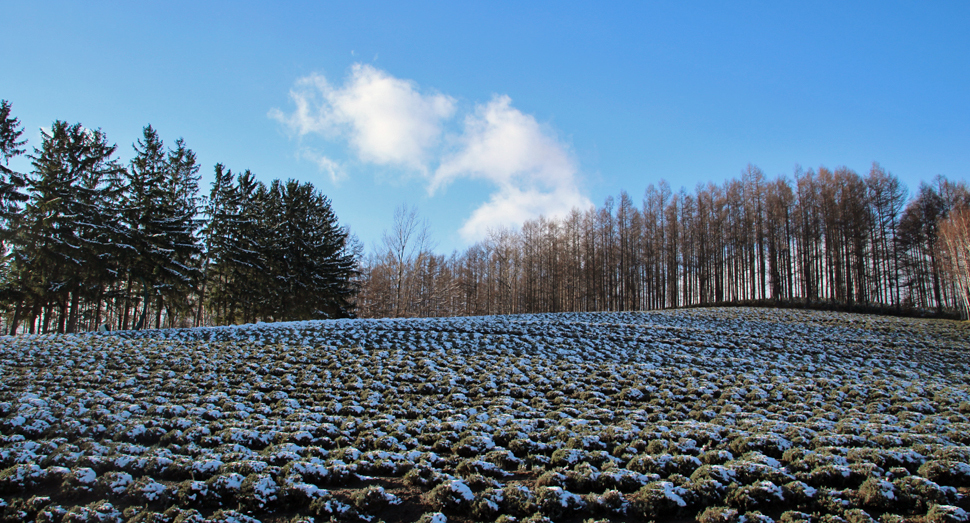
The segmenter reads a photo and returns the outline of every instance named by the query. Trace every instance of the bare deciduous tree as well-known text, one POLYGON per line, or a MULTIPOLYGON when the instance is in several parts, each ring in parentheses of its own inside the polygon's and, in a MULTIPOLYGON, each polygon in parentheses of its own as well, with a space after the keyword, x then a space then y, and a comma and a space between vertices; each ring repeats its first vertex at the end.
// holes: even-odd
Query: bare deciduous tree
MULTIPOLYGON (((875 163, 865 178, 846 168, 795 171, 794 177, 767 180, 761 170, 750 164, 738 178, 676 192, 664 181, 647 188, 640 209, 624 191, 615 199, 609 196, 601 207, 574 211, 562 218, 541 217, 524 223, 520 230, 492 230, 484 240, 449 258, 432 254, 427 227, 412 209, 400 208, 379 252, 371 257, 365 271, 368 283, 361 294, 362 314, 403 316, 578 311, 633 310, 755 301, 800 302, 813 306, 912 307, 951 311, 965 303, 967 291, 958 281, 962 257, 941 259, 942 223, 950 209, 970 204, 965 186, 940 179, 925 185, 905 207, 906 190, 898 180, 875 163)), ((945 252, 960 252, 952 245, 945 252)))
POLYGON ((964 318, 970 319, 970 207, 962 206, 951 211, 947 217, 939 225, 939 235, 942 241, 943 255, 949 275, 955 283, 958 293, 958 298, 961 304, 964 318))

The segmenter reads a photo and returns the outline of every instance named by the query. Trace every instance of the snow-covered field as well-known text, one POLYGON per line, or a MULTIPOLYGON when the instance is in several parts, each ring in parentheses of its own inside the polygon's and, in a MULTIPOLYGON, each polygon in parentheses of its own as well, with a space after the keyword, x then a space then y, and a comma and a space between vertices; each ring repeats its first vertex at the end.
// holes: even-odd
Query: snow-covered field
POLYGON ((407 521, 582 520, 817 521, 966 521, 970 490, 970 326, 957 322, 769 309, 696 309, 665 312, 535 315, 424 320, 351 320, 64 336, 0 338, 0 511, 8 521, 309 521, 407 521))

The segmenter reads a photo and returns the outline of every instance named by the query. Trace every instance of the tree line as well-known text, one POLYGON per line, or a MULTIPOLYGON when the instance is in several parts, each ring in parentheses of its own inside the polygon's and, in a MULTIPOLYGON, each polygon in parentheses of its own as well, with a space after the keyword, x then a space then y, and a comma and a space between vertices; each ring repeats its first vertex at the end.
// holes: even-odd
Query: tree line
POLYGON ((846 168, 796 171, 793 176, 768 179, 758 167, 750 166, 737 178, 674 192, 666 181, 647 187, 639 203, 625 192, 596 208, 575 211, 560 219, 541 218, 526 222, 521 228, 494 230, 484 240, 450 256, 434 254, 427 227, 412 210, 400 208, 379 249, 364 260, 357 306, 360 316, 439 316, 581 311, 620 311, 723 304, 760 303, 907 313, 968 315, 970 302, 970 193, 965 183, 953 183, 942 177, 921 185, 911 198, 899 179, 875 163, 865 176, 846 168))
POLYGON ((413 209, 399 208, 380 246, 365 257, 361 245, 337 219, 327 198, 308 183, 275 180, 264 185, 249 170, 237 174, 217 163, 209 195, 199 195, 199 162, 181 138, 167 148, 154 128, 146 126, 126 164, 102 131, 56 120, 28 155, 21 125, 7 101, 0 101, 0 317, 6 333, 74 332, 99 328, 132 329, 343 317, 418 317, 546 312, 643 310, 723 304, 758 303, 963 315, 970 311, 970 192, 965 184, 938 177, 911 195, 899 179, 876 164, 863 176, 846 168, 809 170, 771 179, 751 165, 737 178, 676 191, 665 181, 648 186, 638 202, 624 191, 597 208, 573 210, 568 216, 527 221, 521 228, 491 230, 486 239, 450 256, 435 253, 428 226, 413 209), (9 168, 11 159, 27 154, 31 172, 21 174, 9 168))
POLYGON ((328 199, 307 183, 275 180, 267 186, 248 171, 237 176, 220 164, 215 166, 215 179, 207 199, 199 195, 199 166, 194 152, 180 138, 167 148, 154 128, 145 127, 128 164, 122 163, 103 132, 58 120, 42 131, 41 144, 28 155, 32 169, 26 174, 9 169, 10 159, 28 153, 22 127, 6 100, 0 102, 0 226, 0 305, 4 333, 71 332, 101 328, 132 329, 340 317, 352 315, 359 250, 348 229, 340 225, 328 199))

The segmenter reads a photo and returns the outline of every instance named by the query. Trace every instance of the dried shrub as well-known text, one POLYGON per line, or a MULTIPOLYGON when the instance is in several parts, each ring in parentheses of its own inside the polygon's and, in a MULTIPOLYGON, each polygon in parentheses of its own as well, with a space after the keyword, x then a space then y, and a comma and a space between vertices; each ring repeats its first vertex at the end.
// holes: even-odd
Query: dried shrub
POLYGON ((871 517, 866 511, 858 508, 854 508, 846 511, 843 515, 844 519, 849 523, 876 523, 876 520, 871 517))
POLYGON ((812 516, 807 513, 791 510, 782 513, 779 519, 780 523, 812 523, 816 520, 812 516))
POLYGON ((324 518, 328 517, 340 521, 352 517, 355 513, 352 507, 329 494, 327 494, 311 502, 309 508, 309 512, 318 517, 324 518))
POLYGON ((426 513, 421 516, 417 521, 417 523, 447 523, 447 517, 443 513, 439 512, 433 513, 426 513))
POLYGON ((425 464, 418 464, 407 473, 403 479, 405 484, 411 487, 426 489, 432 488, 444 481, 446 477, 436 470, 425 464))
POLYGON ((729 489, 725 498, 727 505, 748 511, 747 510, 777 506, 785 502, 782 487, 775 484, 769 481, 762 481, 754 484, 729 489))
POLYGON ((965 523, 970 521, 970 515, 963 509, 959 507, 950 505, 941 505, 932 506, 923 520, 927 523, 965 523))
POLYGON ((373 513, 382 510, 388 506, 394 504, 399 504, 400 500, 395 496, 387 492, 381 486, 370 486, 363 489, 355 491, 350 497, 352 504, 360 511, 373 513))
POLYGON ((125 493, 126 498, 137 503, 145 504, 156 503, 165 503, 169 498, 172 493, 170 488, 163 484, 156 481, 150 477, 144 476, 128 484, 125 493))
POLYGON ((896 479, 892 482, 899 493, 901 506, 906 507, 913 511, 920 512, 926 511, 931 506, 937 504, 948 504, 949 500, 948 491, 936 483, 923 477, 915 476, 906 476, 901 478, 896 479))
POLYGON ((608 490, 599 495, 591 494, 585 497, 587 505, 593 512, 601 514, 620 515, 625 515, 630 504, 625 498, 622 493, 616 490, 608 490))

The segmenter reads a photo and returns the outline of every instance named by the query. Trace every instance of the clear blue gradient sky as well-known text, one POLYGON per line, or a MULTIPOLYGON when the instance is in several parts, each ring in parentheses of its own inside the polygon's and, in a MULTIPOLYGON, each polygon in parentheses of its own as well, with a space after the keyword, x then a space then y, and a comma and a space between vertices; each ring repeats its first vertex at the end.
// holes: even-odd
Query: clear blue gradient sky
MULTIPOLYGON (((39 146, 39 130, 57 118, 103 129, 126 161, 144 125, 151 123, 168 144, 182 136, 202 162, 203 188, 207 194, 213 165, 220 161, 236 172, 251 168, 261 180, 294 178, 311 182, 332 199, 336 213, 370 248, 391 223, 395 207, 406 202, 428 219, 440 253, 465 247, 492 226, 511 225, 538 212, 555 213, 573 205, 597 204, 624 189, 639 201, 647 185, 666 178, 675 188, 735 177, 751 162, 771 176, 792 175, 796 164, 808 168, 847 166, 864 175, 875 160, 905 181, 911 192, 938 174, 967 181, 970 148, 970 2, 398 2, 352 2, 342 6, 318 2, 4 2, 0 98, 10 100, 32 146, 39 146)), ((12 166, 27 170, 26 159, 12 166)))

